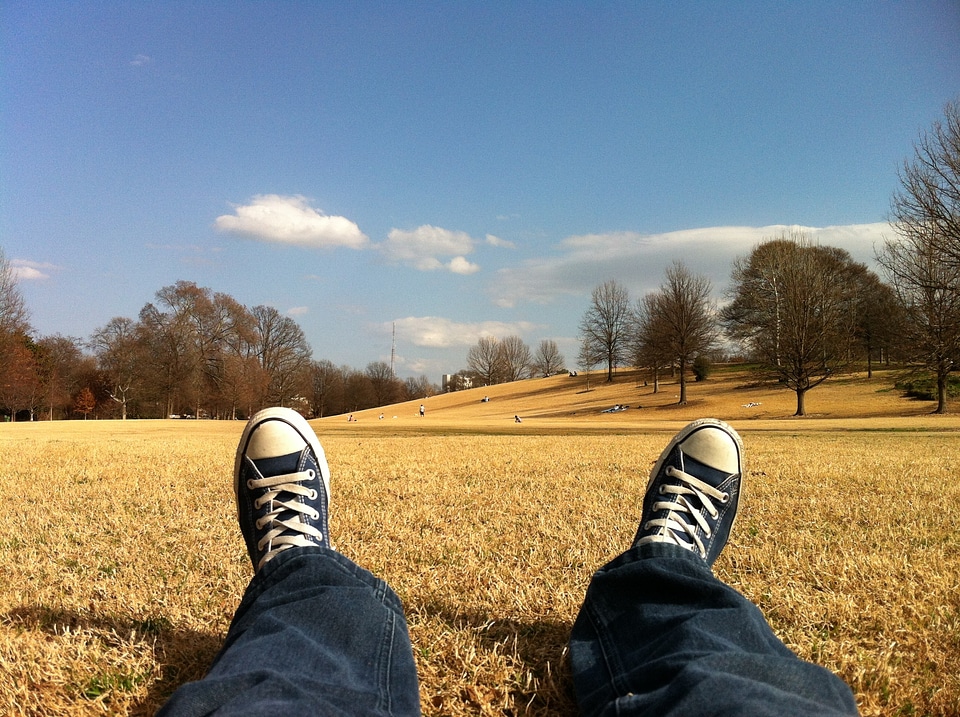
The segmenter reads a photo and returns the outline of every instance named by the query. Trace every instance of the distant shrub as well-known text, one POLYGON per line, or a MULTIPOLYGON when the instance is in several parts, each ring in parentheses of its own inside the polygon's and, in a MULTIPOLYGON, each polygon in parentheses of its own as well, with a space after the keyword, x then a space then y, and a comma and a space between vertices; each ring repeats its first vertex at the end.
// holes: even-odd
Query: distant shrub
MULTIPOLYGON (((928 375, 924 375, 898 381, 894 386, 899 390, 903 391, 905 396, 919 400, 933 401, 937 399, 937 386, 935 377, 928 375)), ((960 396, 960 377, 952 376, 947 379, 947 394, 950 399, 960 396)))
POLYGON ((695 379, 698 382, 705 381, 709 376, 712 370, 712 365, 708 357, 704 355, 698 355, 692 364, 692 369, 695 379))

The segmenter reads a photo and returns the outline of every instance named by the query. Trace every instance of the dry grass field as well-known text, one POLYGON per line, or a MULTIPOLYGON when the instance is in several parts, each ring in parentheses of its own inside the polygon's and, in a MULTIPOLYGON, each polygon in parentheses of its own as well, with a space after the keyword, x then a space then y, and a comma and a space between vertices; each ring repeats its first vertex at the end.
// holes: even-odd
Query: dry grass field
MULTIPOLYGON (((333 472, 333 540, 342 552, 391 582, 405 603, 421 680, 422 704, 426 715, 574 715, 565 645, 592 571, 627 547, 638 521, 640 500, 651 463, 675 430, 693 418, 712 414, 732 422, 746 440, 747 477, 740 518, 715 571, 761 607, 779 636, 795 651, 836 671, 853 687, 864 715, 959 715, 960 700, 960 416, 928 416, 931 405, 900 399, 886 376, 841 378, 809 393, 807 419, 792 418, 793 394, 745 385, 743 374, 722 372, 711 382, 690 385, 690 405, 678 409, 670 384, 657 396, 628 374, 612 386, 563 376, 429 398, 423 420, 412 403, 356 414, 356 423, 339 416, 315 422, 333 472), (634 406, 621 414, 599 413, 614 402, 634 406)), ((178 684, 201 676, 217 649, 252 571, 235 525, 231 469, 241 423, 173 421, 0 424, 0 486, 8 507, 0 526, 0 715, 152 714, 178 684)))

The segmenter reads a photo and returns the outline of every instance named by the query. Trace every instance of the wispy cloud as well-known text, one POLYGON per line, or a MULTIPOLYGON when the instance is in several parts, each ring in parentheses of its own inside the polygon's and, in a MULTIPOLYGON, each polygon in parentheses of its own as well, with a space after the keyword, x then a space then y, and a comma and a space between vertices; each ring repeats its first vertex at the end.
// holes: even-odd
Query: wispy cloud
POLYGON ((50 263, 41 262, 37 262, 21 259, 12 259, 9 263, 15 279, 24 281, 37 280, 42 280, 50 278, 50 272, 60 268, 50 263))
POLYGON ((466 233, 461 231, 454 231, 430 225, 423 225, 413 230, 403 230, 395 228, 391 230, 386 241, 379 245, 381 252, 388 261, 404 264, 421 271, 445 270, 458 274, 471 274, 480 270, 479 265, 468 261, 465 256, 474 250, 476 241, 466 233))
POLYGON ((513 335, 524 335, 537 329, 538 325, 528 321, 510 322, 489 321, 477 322, 456 322, 446 318, 433 316, 408 317, 385 323, 380 326, 380 331, 389 332, 395 324, 398 338, 420 347, 443 348, 471 346, 482 337, 492 337, 503 338, 513 335))
POLYGON ((286 311, 287 315, 292 316, 301 316, 306 314, 309 312, 309 308, 306 306, 296 306, 291 308, 286 311))
POLYGON ((371 241, 359 228, 357 224, 341 216, 329 216, 310 206, 306 198, 302 196, 284 196, 272 194, 254 196, 248 204, 235 207, 234 214, 217 217, 215 225, 219 231, 263 241, 319 248, 342 247, 361 249, 368 247, 371 241))
POLYGON ((139 67, 152 63, 152 59, 150 56, 143 54, 138 54, 129 64, 130 66, 139 67))
POLYGON ((549 303, 562 296, 585 296, 599 283, 612 278, 621 282, 636 296, 660 286, 665 268, 676 259, 683 260, 691 269, 708 277, 718 293, 727 286, 734 258, 750 252, 755 245, 794 229, 803 230, 814 242, 846 249, 856 260, 873 266, 874 251, 892 232, 890 224, 880 223, 825 227, 821 228, 780 225, 760 227, 713 227, 656 234, 620 232, 571 236, 561 242, 554 257, 529 259, 518 266, 499 270, 489 290, 492 299, 498 306, 509 307, 521 302, 549 303))
POLYGON ((515 248, 515 244, 509 240, 505 240, 494 235, 487 234, 485 239, 486 243, 492 246, 506 248, 515 248))

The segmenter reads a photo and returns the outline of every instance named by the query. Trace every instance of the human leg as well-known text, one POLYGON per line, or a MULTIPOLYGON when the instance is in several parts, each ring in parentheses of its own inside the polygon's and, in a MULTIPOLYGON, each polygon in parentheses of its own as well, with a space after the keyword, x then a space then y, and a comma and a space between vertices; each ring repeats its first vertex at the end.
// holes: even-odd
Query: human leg
POLYGON ((284 409, 268 409, 251 418, 238 447, 235 476, 239 522, 255 572, 231 625, 224 645, 205 679, 181 686, 160 712, 165 715, 351 714, 397 715, 420 714, 417 678, 406 622, 399 599, 388 585, 331 548, 328 531, 329 472, 322 449, 308 424, 297 413, 284 409))
POLYGON ((742 450, 737 433, 721 422, 708 420, 688 425, 667 447, 653 469, 644 502, 641 522, 633 547, 594 574, 570 641, 575 693, 583 714, 678 715, 853 715, 858 711, 849 688, 833 673, 798 658, 774 634, 758 608, 713 575, 711 565, 724 546, 736 513, 742 473, 742 450))

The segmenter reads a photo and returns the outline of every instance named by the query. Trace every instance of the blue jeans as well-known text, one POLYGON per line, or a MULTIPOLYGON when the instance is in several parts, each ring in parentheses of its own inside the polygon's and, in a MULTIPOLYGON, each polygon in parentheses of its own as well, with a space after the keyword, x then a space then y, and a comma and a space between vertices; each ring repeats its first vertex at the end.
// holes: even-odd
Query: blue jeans
POLYGON ((717 579, 699 557, 679 545, 653 544, 630 549, 594 574, 571 635, 570 650, 575 694, 583 717, 598 715, 731 715, 783 717, 817 715, 857 715, 857 704, 848 686, 828 669, 800 660, 774 634, 759 609, 738 592, 717 579))
POLYGON ((389 586, 335 551, 319 546, 285 550, 264 566, 251 581, 231 624, 224 645, 204 679, 181 686, 158 714, 191 716, 208 715, 420 715, 417 673, 401 603, 389 586))
MULTIPOLYGON (((574 688, 582 715, 822 715, 856 715, 856 703, 848 687, 828 670, 800 660, 776 638, 757 607, 717 579, 697 556, 677 546, 655 544, 629 550, 594 574, 570 640, 574 688)), ((272 560, 252 580, 231 625, 224 645, 205 679, 181 686, 161 711, 160 715, 256 715, 419 714, 417 676, 405 620, 398 598, 386 584, 333 550, 319 547, 289 549, 272 560)))

